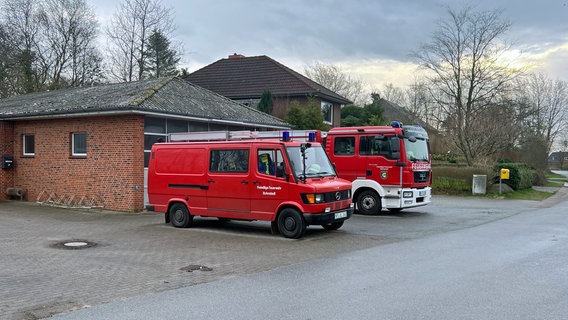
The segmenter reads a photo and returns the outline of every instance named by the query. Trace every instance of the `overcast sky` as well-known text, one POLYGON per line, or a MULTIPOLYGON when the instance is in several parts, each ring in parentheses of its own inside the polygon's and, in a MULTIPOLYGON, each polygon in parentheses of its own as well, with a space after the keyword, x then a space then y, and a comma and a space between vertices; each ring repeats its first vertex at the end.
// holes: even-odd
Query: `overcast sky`
MULTIPOLYGON (((515 0, 440 1, 432 0, 282 0, 164 0, 162 4, 173 9, 177 28, 174 38, 184 44, 182 64, 191 72, 234 53, 250 56, 265 55, 303 74, 305 66, 318 62, 340 65, 343 71, 360 78, 368 84, 370 89, 381 89, 384 84, 389 83, 402 87, 412 82, 415 66, 410 55, 411 51, 418 50, 421 44, 429 42, 437 21, 449 19, 445 4, 451 3, 451 8, 458 10, 468 3, 475 3, 477 10, 503 9, 502 18, 512 23, 511 29, 506 35, 518 51, 512 55, 535 62, 550 78, 568 81, 568 0, 543 0, 539 1, 515 0)), ((119 0, 90 0, 102 27, 118 6, 119 0)))

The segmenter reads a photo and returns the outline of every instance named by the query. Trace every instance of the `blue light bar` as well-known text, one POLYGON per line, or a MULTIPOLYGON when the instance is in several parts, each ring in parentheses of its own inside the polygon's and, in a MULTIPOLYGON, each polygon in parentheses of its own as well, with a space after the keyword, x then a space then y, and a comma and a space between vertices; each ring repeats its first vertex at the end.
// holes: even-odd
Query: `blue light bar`
POLYGON ((286 131, 283 131, 282 134, 282 140, 288 142, 286 141, 290 141, 290 132, 286 131))
POLYGON ((316 138, 316 133, 314 132, 309 132, 308 135, 308 142, 315 142, 316 138))
POLYGON ((402 123, 398 121, 392 121, 391 124, 392 127, 395 128, 400 128, 402 127, 402 123))

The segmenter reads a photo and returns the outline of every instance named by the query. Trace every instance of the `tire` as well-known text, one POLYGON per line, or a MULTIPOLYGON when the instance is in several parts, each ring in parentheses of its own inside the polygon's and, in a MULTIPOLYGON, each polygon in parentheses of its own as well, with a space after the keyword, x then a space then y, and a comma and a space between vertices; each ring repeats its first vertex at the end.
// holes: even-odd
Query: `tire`
POLYGON ((189 212, 187 208, 184 204, 180 203, 174 203, 169 210, 170 220, 173 226, 179 228, 186 228, 192 225, 193 221, 193 216, 189 212))
POLYGON ((367 190, 360 193, 357 199, 357 208, 360 213, 366 215, 373 215, 378 214, 381 210, 381 200, 378 194, 374 191, 370 190, 367 190))
POLYGON ((323 225, 322 226, 324 229, 330 231, 337 230, 343 226, 344 222, 345 221, 338 221, 340 222, 335 222, 323 225))
POLYGON ((297 239, 302 237, 305 233, 307 226, 301 214, 297 210, 290 208, 286 208, 279 214, 278 219, 278 230, 282 236, 286 238, 297 239))

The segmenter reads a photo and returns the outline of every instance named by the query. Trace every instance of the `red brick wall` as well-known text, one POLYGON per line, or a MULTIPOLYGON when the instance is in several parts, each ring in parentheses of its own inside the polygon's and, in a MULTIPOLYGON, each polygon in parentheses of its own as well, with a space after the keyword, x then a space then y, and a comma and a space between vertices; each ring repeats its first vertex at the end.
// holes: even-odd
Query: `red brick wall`
MULTIPOLYGON (((7 155, 14 156, 14 140, 13 142, 14 134, 14 127, 12 123, 4 121, 0 121, 0 156, 7 155)), ((14 186, 14 169, 0 169, 0 200, 7 200, 8 198, 5 192, 6 188, 14 186)))
POLYGON ((125 116, 114 116, 25 121, 14 122, 14 152, 15 167, 14 185, 26 189, 28 201, 44 200, 48 196, 53 194, 55 199, 70 199, 76 203, 84 196, 84 201, 95 199, 95 204, 104 203, 104 209, 130 212, 143 210, 144 174, 143 156, 144 136, 144 118, 140 115, 129 115, 125 116), (75 158, 71 156, 71 136, 72 132, 87 132, 87 156, 83 158, 75 158), (22 134, 35 134, 35 157, 24 157, 22 153, 22 134))

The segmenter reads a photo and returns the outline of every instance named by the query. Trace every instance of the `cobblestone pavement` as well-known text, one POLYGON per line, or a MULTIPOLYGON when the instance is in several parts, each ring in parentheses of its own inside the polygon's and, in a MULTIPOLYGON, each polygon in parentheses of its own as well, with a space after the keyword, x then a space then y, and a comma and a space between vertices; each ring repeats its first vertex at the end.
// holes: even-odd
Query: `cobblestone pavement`
POLYGON ((143 294, 194 285, 219 279, 264 271, 283 266, 386 243, 392 240, 373 235, 352 234, 342 230, 327 232, 317 226, 309 227, 305 237, 299 240, 290 240, 271 234, 269 223, 231 222, 223 223, 214 219, 196 219, 197 227, 188 229, 178 229, 165 224, 162 215, 151 213, 134 214, 57 208, 19 201, 7 201, 0 204, 0 319, 37 319, 49 317, 54 314, 143 294), (67 246, 87 243, 87 246, 67 246), (241 224, 238 229, 233 224, 241 224))

